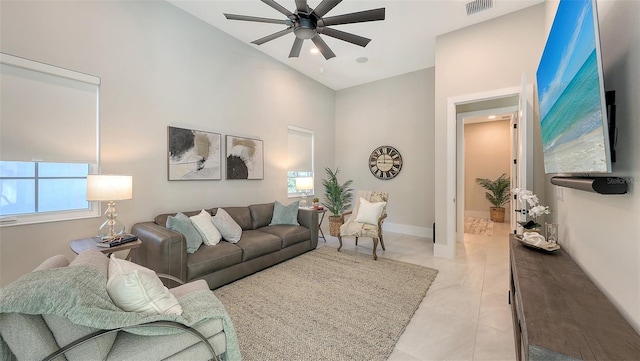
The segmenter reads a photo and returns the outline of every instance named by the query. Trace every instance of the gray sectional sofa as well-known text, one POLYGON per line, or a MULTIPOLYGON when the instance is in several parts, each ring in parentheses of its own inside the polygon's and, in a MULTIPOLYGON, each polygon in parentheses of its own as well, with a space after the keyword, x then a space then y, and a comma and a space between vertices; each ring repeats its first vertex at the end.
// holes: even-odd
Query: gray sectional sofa
MULTIPOLYGON (((318 241, 318 212, 311 209, 299 209, 297 219, 299 225, 270 225, 274 211, 274 202, 240 207, 222 207, 242 229, 242 235, 237 244, 223 241, 214 246, 201 245, 194 253, 187 253, 187 243, 184 235, 166 227, 168 217, 177 215, 173 213, 157 215, 153 221, 138 223, 132 227, 131 232, 139 237, 142 243, 133 256, 133 261, 159 273, 171 275, 185 282, 201 279, 206 281, 211 290, 316 248, 318 241)), ((188 216, 196 215, 201 211, 181 212, 188 216)), ((213 217, 218 208, 206 209, 213 217)))

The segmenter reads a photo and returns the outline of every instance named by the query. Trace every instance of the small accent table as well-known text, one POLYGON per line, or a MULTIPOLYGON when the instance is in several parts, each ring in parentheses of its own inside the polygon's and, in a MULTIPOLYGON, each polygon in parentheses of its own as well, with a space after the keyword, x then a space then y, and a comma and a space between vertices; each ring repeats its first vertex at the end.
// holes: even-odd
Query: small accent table
POLYGON ((74 240, 69 243, 69 245, 72 251, 77 254, 89 250, 97 250, 107 255, 108 257, 112 253, 125 250, 130 250, 125 259, 130 261, 134 255, 135 251, 143 242, 139 239, 135 241, 112 247, 107 248, 105 247, 99 247, 95 244, 101 239, 98 237, 90 237, 82 239, 74 240))
POLYGON ((320 214, 321 214, 318 227, 320 234, 319 238, 322 238, 326 243, 326 239, 323 232, 321 228, 322 223, 325 217, 325 215, 327 211, 326 209, 316 209, 316 211, 320 214))

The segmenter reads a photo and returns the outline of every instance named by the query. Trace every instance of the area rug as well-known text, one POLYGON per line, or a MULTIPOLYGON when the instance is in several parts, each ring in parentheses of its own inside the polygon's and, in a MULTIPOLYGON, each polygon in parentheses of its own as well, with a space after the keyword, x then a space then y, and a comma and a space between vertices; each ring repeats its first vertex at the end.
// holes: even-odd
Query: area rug
POLYGON ((387 360, 397 341, 419 305, 437 274, 437 270, 380 257, 375 261, 368 255, 323 246, 315 250, 215 290, 215 295, 221 300, 230 316, 238 336, 243 361, 274 360, 299 361, 322 360, 359 360, 366 361, 387 360))
POLYGON ((491 220, 479 218, 469 217, 464 217, 464 233, 489 236, 493 235, 493 230, 494 224, 491 220))

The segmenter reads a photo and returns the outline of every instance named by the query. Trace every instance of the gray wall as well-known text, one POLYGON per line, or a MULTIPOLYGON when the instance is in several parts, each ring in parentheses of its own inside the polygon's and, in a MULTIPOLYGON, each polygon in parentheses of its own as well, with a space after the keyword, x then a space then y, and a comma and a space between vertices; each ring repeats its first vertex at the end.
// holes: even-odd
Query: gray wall
POLYGON ((434 201, 433 187, 434 135, 433 105, 434 93, 434 68, 426 69, 346 89, 337 91, 336 100, 335 126, 336 166, 340 168, 340 180, 353 179, 353 189, 386 191, 390 194, 385 225, 386 230, 431 237, 434 215, 432 205, 434 201), (403 167, 399 175, 390 180, 380 180, 373 176, 369 170, 368 163, 369 156, 374 149, 382 145, 394 146, 403 156, 403 167))
MULTIPOLYGON (((551 215, 559 225, 560 234, 559 241, 564 248, 568 250, 573 258, 629 319, 634 327, 640 332, 640 256, 640 236, 636 227, 640 218, 640 194, 637 189, 640 181, 640 102, 640 27, 637 16, 640 12, 640 1, 598 1, 601 46, 606 90, 616 90, 617 118, 619 134, 617 145, 617 160, 613 168, 613 175, 625 178, 629 185, 629 194, 620 196, 605 196, 551 185, 547 183, 547 200, 553 211, 551 215)), ((548 2, 546 4, 547 28, 550 29, 558 2, 548 2)))
MULTIPOLYGON (((240 205, 273 201, 289 202, 286 189, 287 125, 291 124, 316 131, 315 169, 333 168, 335 92, 310 79, 163 1, 3 1, 1 5, 0 51, 101 77, 101 149, 103 173, 132 174, 134 179, 133 200, 117 202, 120 218, 128 228, 136 222, 149 220, 158 213, 215 206, 240 205), (167 182, 167 125, 262 139, 264 143, 265 165, 264 181, 201 181, 167 182)), ((101 217, 92 219, 0 228, 0 286, 31 270, 50 255, 63 254, 72 257, 68 241, 94 235, 102 221, 101 217)), ((319 177, 315 188, 321 188, 319 177)))

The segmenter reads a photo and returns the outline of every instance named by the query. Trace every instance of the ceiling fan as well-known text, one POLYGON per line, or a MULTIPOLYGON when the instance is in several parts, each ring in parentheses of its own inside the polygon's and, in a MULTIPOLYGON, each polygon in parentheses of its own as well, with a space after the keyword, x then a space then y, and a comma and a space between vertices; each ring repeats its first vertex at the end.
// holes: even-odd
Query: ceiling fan
POLYGON ((280 24, 287 26, 285 29, 251 42, 254 44, 259 45, 293 32, 296 37, 288 57, 298 57, 304 40, 311 39, 317 48, 327 60, 336 56, 320 36, 320 34, 332 37, 364 47, 372 40, 370 39, 350 33, 330 28, 328 26, 381 20, 385 20, 385 8, 374 9, 365 11, 351 13, 323 18, 326 14, 343 0, 324 0, 314 9, 309 7, 306 0, 295 0, 296 10, 291 12, 273 0, 260 0, 288 18, 283 20, 232 14, 224 14, 227 19, 256 22, 280 24))

